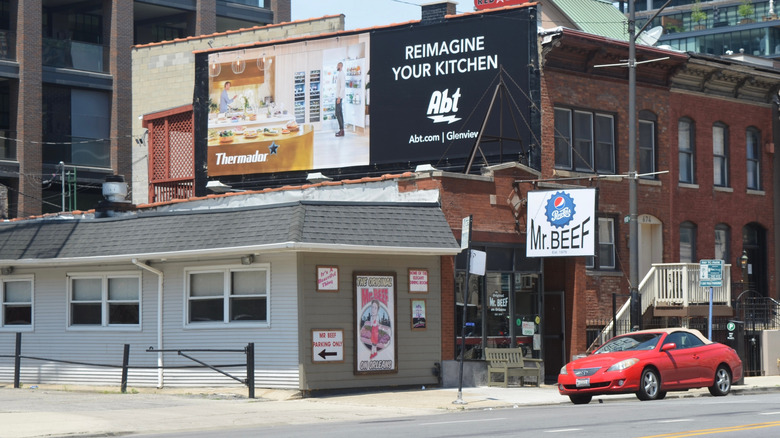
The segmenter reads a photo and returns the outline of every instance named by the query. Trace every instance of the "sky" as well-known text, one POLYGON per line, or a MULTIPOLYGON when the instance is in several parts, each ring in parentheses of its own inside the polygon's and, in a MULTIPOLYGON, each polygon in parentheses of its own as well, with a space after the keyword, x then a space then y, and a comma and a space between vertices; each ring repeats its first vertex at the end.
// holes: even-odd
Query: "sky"
MULTIPOLYGON (((420 5, 434 3, 436 0, 292 0, 291 20, 299 20, 330 15, 345 14, 345 29, 349 30, 366 28, 381 25, 385 25, 413 20, 419 20, 421 16, 421 10, 420 5)), ((458 13, 466 12, 473 9, 473 0, 458 0, 456 9, 458 13)))

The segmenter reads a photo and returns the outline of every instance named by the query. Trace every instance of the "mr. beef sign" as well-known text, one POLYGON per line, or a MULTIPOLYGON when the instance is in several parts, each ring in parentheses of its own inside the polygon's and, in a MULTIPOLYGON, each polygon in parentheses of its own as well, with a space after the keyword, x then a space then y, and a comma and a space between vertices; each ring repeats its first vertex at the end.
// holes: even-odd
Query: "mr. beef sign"
POLYGON ((526 256, 531 257, 582 256, 593 256, 595 249, 595 229, 597 222, 595 211, 595 205, 596 193, 595 189, 574 189, 572 190, 542 191, 528 192, 527 231, 526 256))

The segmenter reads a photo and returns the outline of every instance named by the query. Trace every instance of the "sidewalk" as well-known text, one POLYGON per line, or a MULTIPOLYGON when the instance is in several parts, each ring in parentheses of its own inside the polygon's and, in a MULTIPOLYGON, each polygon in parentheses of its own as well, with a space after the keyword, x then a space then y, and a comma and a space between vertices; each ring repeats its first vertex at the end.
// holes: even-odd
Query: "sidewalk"
MULTIPOLYGON (((431 415, 456 410, 502 408, 569 403, 568 398, 559 395, 556 386, 502 388, 492 387, 463 388, 461 400, 466 404, 454 403, 458 398, 458 388, 424 388, 409 390, 383 390, 356 394, 323 396, 301 399, 297 391, 275 390, 256 390, 256 399, 247 399, 246 388, 216 389, 195 388, 183 389, 132 389, 126 394, 118 393, 117 388, 100 388, 39 386, 15 389, 10 385, 0 385, 0 435, 5 438, 39 437, 44 436, 150 433, 242 427, 334 422, 341 421, 396 418, 417 415, 431 415)), ((732 394, 737 395, 780 390, 780 376, 745 378, 745 385, 733 387, 732 394)), ((709 396, 706 388, 684 392, 671 392, 666 398, 709 396)), ((595 397, 606 400, 635 397, 632 395, 595 397)))

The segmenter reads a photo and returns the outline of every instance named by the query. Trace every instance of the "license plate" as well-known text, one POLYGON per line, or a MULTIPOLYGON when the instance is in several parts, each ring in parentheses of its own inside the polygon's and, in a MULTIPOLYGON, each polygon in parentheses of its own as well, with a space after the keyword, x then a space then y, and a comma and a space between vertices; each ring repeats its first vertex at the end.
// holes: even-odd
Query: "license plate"
POLYGON ((576 387, 589 387, 590 385, 590 379, 588 378, 579 378, 581 379, 576 379, 576 387))

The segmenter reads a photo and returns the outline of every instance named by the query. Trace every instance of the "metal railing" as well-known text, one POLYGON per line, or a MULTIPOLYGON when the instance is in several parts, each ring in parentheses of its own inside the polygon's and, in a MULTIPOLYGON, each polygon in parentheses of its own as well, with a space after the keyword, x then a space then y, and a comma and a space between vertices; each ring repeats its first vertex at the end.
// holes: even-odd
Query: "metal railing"
MULTIPOLYGON (((197 363, 202 367, 208 368, 248 386, 248 398, 255 398, 255 380, 254 343, 249 343, 244 349, 174 349, 156 350, 151 347, 145 352, 175 352, 184 357, 197 363), (185 352, 200 352, 241 353, 246 355, 246 362, 239 364, 230 364, 212 365, 186 354, 185 352), (235 377, 219 368, 246 366, 246 379, 235 377)), ((130 344, 124 344, 122 365, 92 363, 22 355, 22 333, 17 332, 14 355, 0 355, 0 357, 12 357, 14 361, 14 380, 13 384, 16 389, 21 388, 21 371, 22 359, 67 364, 111 368, 121 368, 121 392, 126 393, 129 369, 159 369, 192 368, 191 366, 129 366, 130 344)))

